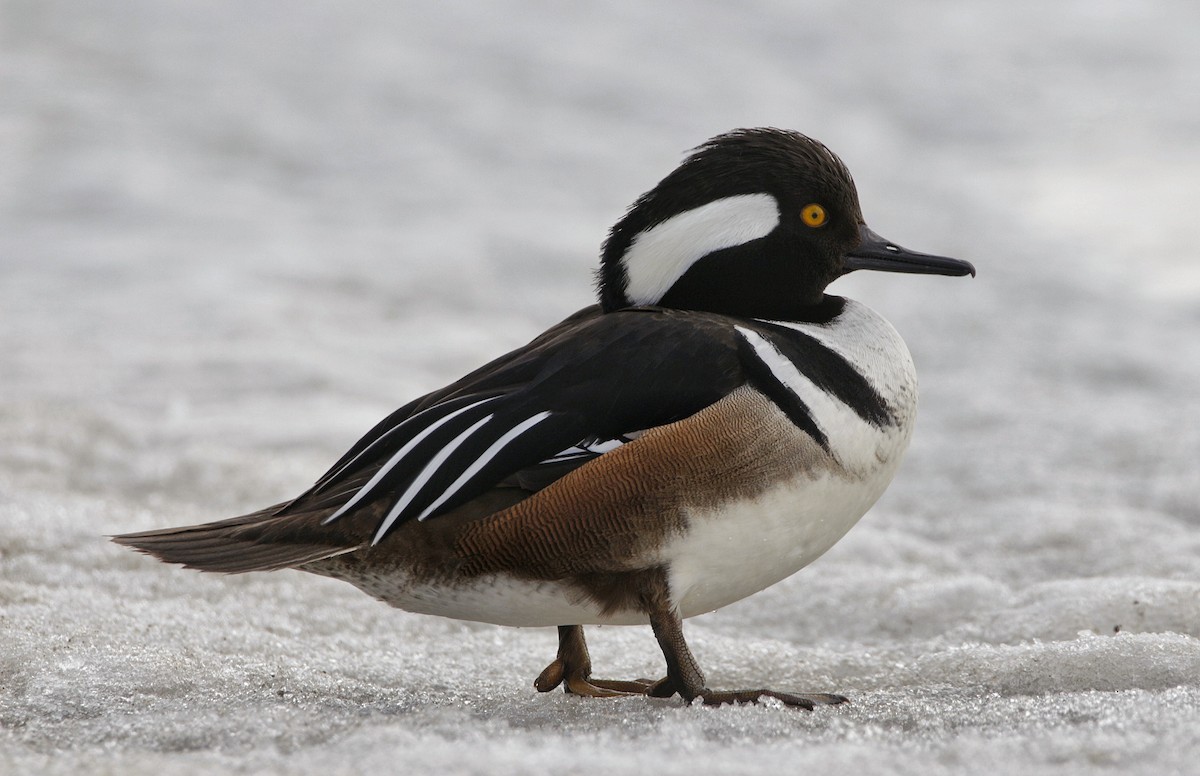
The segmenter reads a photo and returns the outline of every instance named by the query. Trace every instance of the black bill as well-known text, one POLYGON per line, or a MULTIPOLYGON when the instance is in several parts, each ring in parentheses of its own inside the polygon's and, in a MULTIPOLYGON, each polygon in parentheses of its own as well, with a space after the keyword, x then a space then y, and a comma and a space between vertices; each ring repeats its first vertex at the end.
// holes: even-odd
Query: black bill
POLYGON ((861 269, 882 271, 956 276, 975 275, 976 271, 971 263, 957 259, 926 254, 908 250, 879 236, 864 224, 860 228, 860 244, 845 255, 844 273, 861 269))

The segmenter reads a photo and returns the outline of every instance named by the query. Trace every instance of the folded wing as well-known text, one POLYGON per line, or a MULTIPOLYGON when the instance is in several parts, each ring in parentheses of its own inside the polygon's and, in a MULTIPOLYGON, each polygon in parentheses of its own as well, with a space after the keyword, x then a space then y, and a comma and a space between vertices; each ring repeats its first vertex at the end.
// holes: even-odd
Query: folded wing
POLYGON ((333 524, 369 505, 380 515, 369 541, 375 545, 406 521, 432 519, 507 481, 535 490, 624 443, 643 430, 688 417, 723 397, 743 382, 737 344, 728 325, 692 314, 685 320, 667 310, 639 309, 610 313, 573 316, 522 349, 506 355, 444 389, 412 402, 372 429, 307 492, 280 510, 279 515, 329 510, 322 524, 333 524))

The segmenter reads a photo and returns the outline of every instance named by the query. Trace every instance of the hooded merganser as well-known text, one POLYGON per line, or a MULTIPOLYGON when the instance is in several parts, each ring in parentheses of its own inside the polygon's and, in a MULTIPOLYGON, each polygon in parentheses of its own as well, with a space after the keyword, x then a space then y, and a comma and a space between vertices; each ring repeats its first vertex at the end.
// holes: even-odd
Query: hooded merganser
POLYGON ((881 238, 865 225, 852 178, 844 164, 821 143, 795 132, 762 128, 732 131, 709 140, 629 209, 605 241, 598 278, 599 304, 577 312, 524 346, 399 409, 373 428, 302 496, 254 513, 213 523, 115 536, 116 542, 186 567, 228 573, 293 568, 345 580, 385 602, 409 611, 515 626, 559 626, 560 650, 534 686, 590 696, 642 694, 721 704, 771 697, 804 708, 846 700, 837 694, 710 690, 684 639, 681 620, 735 602, 791 575, 824 553, 856 523, 890 483, 911 435, 917 402, 915 371, 907 348, 889 322, 858 302, 824 293, 828 283, 855 269, 962 276, 975 273, 968 262, 909 251, 881 238), (658 681, 593 679, 582 624, 650 624, 666 659, 666 677, 658 681))

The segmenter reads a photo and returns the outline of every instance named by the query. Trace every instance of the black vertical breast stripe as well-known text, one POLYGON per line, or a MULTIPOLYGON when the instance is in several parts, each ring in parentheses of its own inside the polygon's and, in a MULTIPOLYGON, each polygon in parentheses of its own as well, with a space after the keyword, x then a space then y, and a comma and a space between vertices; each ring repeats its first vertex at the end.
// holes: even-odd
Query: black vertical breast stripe
POLYGON ((896 424, 891 408, 871 383, 844 358, 812 336, 788 327, 764 321, 754 321, 751 326, 770 341, 782 355, 793 363, 797 369, 821 389, 849 407, 865 421, 879 428, 896 424))
POLYGON ((827 436, 815 421, 809 408, 798 395, 781 382, 772 370, 757 353, 752 343, 744 337, 738 337, 739 356, 750 382, 780 408, 797 427, 811 436, 826 452, 830 452, 827 436))

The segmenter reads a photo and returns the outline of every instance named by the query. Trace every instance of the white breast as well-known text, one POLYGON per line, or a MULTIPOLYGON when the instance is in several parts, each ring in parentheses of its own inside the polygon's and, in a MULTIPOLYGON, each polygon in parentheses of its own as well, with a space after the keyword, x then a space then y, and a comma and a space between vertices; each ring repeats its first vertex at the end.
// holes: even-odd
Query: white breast
MULTIPOLYGON (((880 497, 894 475, 911 436, 916 409, 916 375, 908 350, 892 325, 866 307, 848 300, 842 314, 830 325, 790 323, 781 324, 808 334, 843 357, 870 382, 892 410, 896 424, 882 427, 867 422, 850 407, 817 386, 785 359, 772 367, 777 377, 804 402, 828 440, 833 466, 812 466, 755 496, 712 507, 689 509, 689 531, 667 548, 672 592, 683 617, 692 616, 722 607, 780 581, 812 562, 841 538, 880 497)), ((793 444, 799 452, 809 443, 807 436, 795 429, 793 438, 779 440, 782 448, 793 444)))

